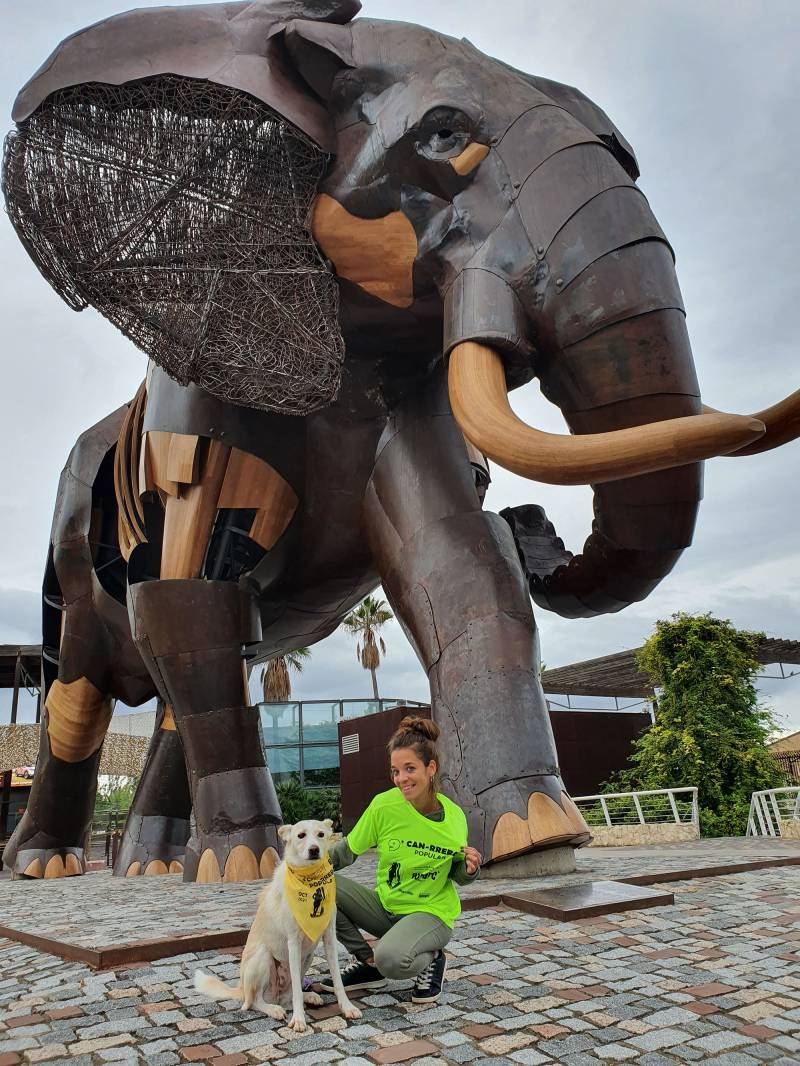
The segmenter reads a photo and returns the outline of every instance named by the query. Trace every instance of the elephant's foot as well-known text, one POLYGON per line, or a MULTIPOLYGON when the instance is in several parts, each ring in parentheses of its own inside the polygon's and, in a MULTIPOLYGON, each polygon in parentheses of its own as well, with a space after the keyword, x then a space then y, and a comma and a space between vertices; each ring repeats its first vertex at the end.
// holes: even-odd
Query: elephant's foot
POLYGON ((186 846, 183 881, 195 881, 200 883, 249 881, 270 878, 279 861, 277 830, 275 824, 255 827, 228 835, 214 834, 193 835, 186 846))
POLYGON ((13 877, 36 879, 48 879, 83 875, 86 871, 86 862, 83 845, 71 840, 59 839, 39 829, 26 810, 3 851, 3 865, 12 871, 13 877))
POLYGON ((114 876, 148 876, 183 873, 186 844, 189 837, 189 819, 151 815, 141 815, 131 810, 127 820, 114 866, 114 876))
POLYGON ((549 776, 530 777, 503 783, 481 793, 478 800, 484 815, 484 853, 486 863, 498 863, 526 853, 561 846, 581 847, 592 839, 589 828, 575 805, 565 792, 559 777, 549 776))
MULTIPOLYGON (((200 778, 194 786, 193 797, 194 802, 192 835, 186 846, 183 881, 214 882, 230 882, 256 880, 270 877, 279 860, 279 846, 277 830, 282 821, 280 807, 271 776, 264 765, 216 773, 200 778)), ((258 743, 257 754, 261 754, 260 742, 256 736, 252 743, 258 743)))

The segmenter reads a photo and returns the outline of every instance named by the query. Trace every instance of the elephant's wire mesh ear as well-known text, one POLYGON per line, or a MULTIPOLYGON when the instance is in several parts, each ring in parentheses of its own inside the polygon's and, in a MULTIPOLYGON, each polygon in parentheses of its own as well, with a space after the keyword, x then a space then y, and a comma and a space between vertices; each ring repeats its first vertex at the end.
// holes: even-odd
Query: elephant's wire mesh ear
POLYGON ((274 412, 303 415, 330 403, 338 392, 343 354, 335 283, 307 229, 308 214, 328 157, 301 133, 251 95, 208 82, 168 75, 114 86, 94 83, 58 90, 6 139, 3 180, 8 212, 19 235, 40 271, 73 309, 94 306, 180 384, 194 383, 226 401, 274 412))

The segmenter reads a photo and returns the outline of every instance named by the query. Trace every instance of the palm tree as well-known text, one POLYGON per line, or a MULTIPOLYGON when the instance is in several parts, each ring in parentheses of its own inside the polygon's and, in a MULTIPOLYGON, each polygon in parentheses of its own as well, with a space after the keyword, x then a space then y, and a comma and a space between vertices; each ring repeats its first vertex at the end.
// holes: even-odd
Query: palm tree
POLYGON ((363 668, 371 672, 375 701, 380 700, 376 677, 376 671, 381 661, 381 655, 386 656, 386 647, 384 641, 378 634, 379 629, 395 616, 386 608, 385 601, 376 599, 368 595, 355 610, 346 616, 342 624, 357 640, 357 657, 363 668))
POLYGON ((279 656, 269 660, 261 666, 260 680, 263 690, 264 702, 277 701, 284 702, 289 700, 291 695, 291 672, 301 674, 311 653, 308 647, 302 647, 290 652, 283 656, 279 656))

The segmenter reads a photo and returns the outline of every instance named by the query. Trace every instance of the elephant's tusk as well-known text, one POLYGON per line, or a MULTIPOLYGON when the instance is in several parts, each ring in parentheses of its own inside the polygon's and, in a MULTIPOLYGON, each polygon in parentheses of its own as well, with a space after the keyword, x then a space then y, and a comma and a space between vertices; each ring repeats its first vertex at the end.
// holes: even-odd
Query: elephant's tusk
MULTIPOLYGON (((751 416, 765 424, 766 431, 762 437, 736 450, 725 454, 737 457, 761 453, 782 445, 800 437, 800 390, 797 390, 781 401, 751 416)), ((719 413, 714 409, 704 405, 703 410, 708 413, 719 413)))
POLYGON ((454 416, 465 436, 490 459, 509 470, 530 479, 553 484, 597 484, 680 466, 741 449, 762 436, 765 431, 764 423, 753 417, 713 413, 681 417, 598 434, 556 435, 536 430, 519 419, 509 405, 502 359, 494 350, 476 342, 463 342, 452 350, 449 363, 449 395, 454 416))

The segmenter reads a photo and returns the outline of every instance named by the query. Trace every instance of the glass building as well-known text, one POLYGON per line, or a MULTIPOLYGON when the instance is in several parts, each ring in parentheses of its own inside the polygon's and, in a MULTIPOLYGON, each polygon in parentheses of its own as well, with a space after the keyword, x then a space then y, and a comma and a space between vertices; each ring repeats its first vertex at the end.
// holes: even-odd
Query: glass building
POLYGON ((274 781, 278 783, 295 776, 305 788, 335 787, 339 785, 339 765, 338 724, 340 720, 360 717, 399 706, 419 707, 428 705, 418 701, 395 699, 357 700, 266 702, 259 704, 262 735, 268 765, 274 781))

